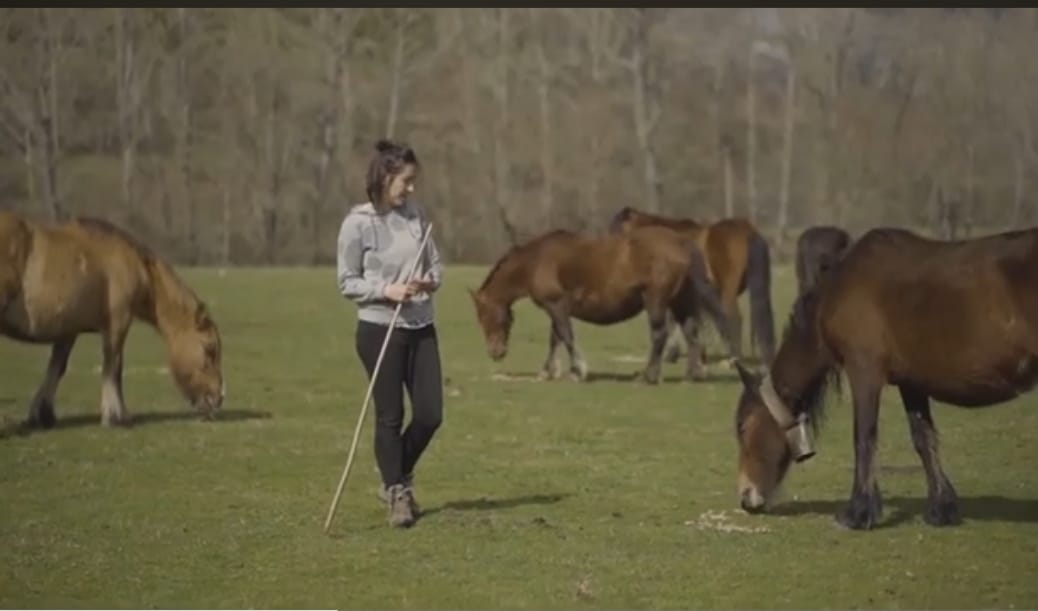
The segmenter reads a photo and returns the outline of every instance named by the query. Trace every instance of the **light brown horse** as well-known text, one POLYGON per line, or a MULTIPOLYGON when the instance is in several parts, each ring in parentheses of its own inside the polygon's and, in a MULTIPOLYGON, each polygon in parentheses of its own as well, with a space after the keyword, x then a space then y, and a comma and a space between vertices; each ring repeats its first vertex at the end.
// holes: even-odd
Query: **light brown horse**
POLYGON ((957 406, 977 408, 1008 402, 1038 384, 1038 227, 966 240, 942 241, 925 238, 903 229, 872 229, 854 243, 835 266, 794 303, 792 318, 775 358, 763 379, 740 366, 744 386, 736 411, 736 436, 739 449, 739 492, 744 510, 757 511, 767 508, 791 464, 814 455, 809 432, 818 425, 828 384, 844 372, 849 382, 853 402, 854 474, 849 502, 835 519, 852 530, 873 528, 881 514, 881 499, 874 466, 881 392, 886 385, 896 386, 907 416, 912 442, 926 474, 928 500, 923 520, 935 527, 960 521, 957 493, 941 466, 930 399, 957 406))
MULTIPOLYGON (((624 235, 590 236, 563 230, 552 231, 508 251, 495 264, 478 290, 470 291, 490 357, 497 361, 504 357, 513 320, 512 303, 527 296, 550 317, 551 324, 548 355, 540 374, 543 379, 552 379, 560 375, 556 352, 559 342, 564 343, 569 353, 572 376, 585 381, 588 374, 587 363, 576 344, 570 317, 598 325, 610 325, 623 322, 646 310, 650 324, 651 347, 642 378, 649 383, 658 383, 663 346, 666 339, 666 315, 670 311, 694 346, 697 307, 720 309, 720 305, 705 280, 705 266, 696 248, 691 248, 677 233, 665 228, 652 227, 634 230, 624 235)), ((701 350, 689 350, 687 374, 690 379, 702 379, 701 350)))
POLYGON ((101 404, 101 424, 129 423, 122 390, 123 346, 130 326, 135 317, 155 327, 167 346, 172 375, 183 395, 207 417, 220 408, 225 394, 221 366, 221 337, 208 309, 167 263, 120 229, 102 220, 83 218, 47 225, 9 212, 0 212, 0 334, 22 342, 51 345, 51 354, 44 378, 30 404, 27 424, 49 428, 55 424, 54 398, 75 342, 81 333, 100 333, 103 356, 101 404))
POLYGON ((751 343, 757 347, 758 353, 767 363, 773 358, 775 348, 774 325, 770 291, 771 276, 769 247, 766 240, 748 220, 740 218, 724 219, 714 223, 704 224, 691 219, 682 219, 650 214, 625 206, 611 220, 609 228, 610 233, 623 233, 637 227, 660 226, 671 228, 681 234, 691 245, 695 245, 706 258, 708 280, 719 294, 722 312, 713 316, 716 326, 727 345, 731 358, 741 358, 742 320, 737 299, 748 287, 751 313, 751 343))

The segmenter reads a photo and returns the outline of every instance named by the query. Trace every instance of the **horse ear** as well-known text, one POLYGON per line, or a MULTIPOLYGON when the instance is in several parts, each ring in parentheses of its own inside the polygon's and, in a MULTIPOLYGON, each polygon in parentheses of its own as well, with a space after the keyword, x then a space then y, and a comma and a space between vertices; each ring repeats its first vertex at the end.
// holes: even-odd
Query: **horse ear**
POLYGON ((759 380, 758 377, 738 360, 734 360, 734 365, 738 372, 741 380, 744 386, 747 390, 755 390, 759 384, 759 380))

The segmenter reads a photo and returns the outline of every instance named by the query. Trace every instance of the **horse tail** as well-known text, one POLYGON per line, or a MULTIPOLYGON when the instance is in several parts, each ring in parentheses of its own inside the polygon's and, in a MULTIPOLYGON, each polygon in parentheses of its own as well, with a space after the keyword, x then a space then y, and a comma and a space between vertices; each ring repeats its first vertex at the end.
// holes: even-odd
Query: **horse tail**
POLYGON ((716 322, 723 335, 727 337, 728 333, 727 324, 727 319, 718 289, 710 280, 707 267, 706 255, 698 245, 693 245, 691 249, 690 264, 688 270, 688 278, 692 287, 695 300, 693 315, 699 317, 704 309, 716 322))
POLYGON ((759 232, 754 231, 749 239, 747 279, 750 299, 751 321, 751 341, 757 346, 766 362, 770 363, 775 353, 775 343, 774 320, 770 294, 771 276, 770 250, 766 240, 759 232))
POLYGON ((0 259, 0 313, 2 313, 9 300, 13 299, 20 291, 22 276, 31 247, 32 235, 29 227, 21 218, 10 212, 0 212, 0 259))

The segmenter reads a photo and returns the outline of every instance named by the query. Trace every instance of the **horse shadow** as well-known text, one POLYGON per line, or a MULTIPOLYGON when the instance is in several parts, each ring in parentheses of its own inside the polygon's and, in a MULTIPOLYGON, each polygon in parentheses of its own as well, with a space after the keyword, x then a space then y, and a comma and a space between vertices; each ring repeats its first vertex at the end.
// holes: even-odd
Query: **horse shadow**
MULTIPOLYGON (((272 412, 241 409, 221 410, 215 417, 208 419, 193 411, 131 413, 129 422, 114 428, 131 428, 169 422, 197 420, 206 424, 215 424, 260 419, 269 419, 273 417, 272 412)), ((100 426, 100 415, 91 413, 78 413, 58 418, 53 427, 49 429, 30 427, 25 420, 5 422, 0 429, 0 439, 12 436, 25 436, 36 433, 91 426, 100 426)))
MULTIPOLYGON (((715 372, 707 372, 704 378, 700 380, 690 380, 683 374, 660 375, 659 384, 691 384, 714 383, 730 384, 741 383, 736 372, 715 372)), ((598 383, 605 382, 646 384, 642 381, 642 374, 641 369, 633 372, 601 371, 589 371, 584 383, 598 383)), ((554 380, 540 380, 537 373, 513 372, 497 374, 506 380, 531 382, 554 383, 577 382, 565 374, 554 380)))
POLYGON ((556 503, 570 496, 570 493, 555 493, 553 494, 538 494, 507 498, 491 499, 484 497, 478 499, 450 501, 436 507, 424 508, 421 513, 423 518, 444 511, 491 511, 511 508, 528 505, 547 505, 556 503))
MULTIPOLYGON (((959 514, 964 524, 972 521, 1038 524, 1038 499, 1017 499, 993 495, 959 498, 959 514)), ((900 496, 883 499, 884 512, 875 528, 884 528, 897 526, 916 519, 921 519, 926 509, 926 498, 900 496)), ((788 516, 800 516, 813 515, 834 516, 846 507, 847 500, 825 500, 823 501, 791 501, 776 507, 770 512, 775 515, 788 516)))
MULTIPOLYGON (((698 384, 709 383, 730 384, 741 383, 737 372, 707 371, 702 379, 691 380, 683 374, 660 375, 659 384, 698 384)), ((616 372, 588 372, 587 383, 604 382, 614 382, 643 383, 641 370, 632 373, 616 372)))

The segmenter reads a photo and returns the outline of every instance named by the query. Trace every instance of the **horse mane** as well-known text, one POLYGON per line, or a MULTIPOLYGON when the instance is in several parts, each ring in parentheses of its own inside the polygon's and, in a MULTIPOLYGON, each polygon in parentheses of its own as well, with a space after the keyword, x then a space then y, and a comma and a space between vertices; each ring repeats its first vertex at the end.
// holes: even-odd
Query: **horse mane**
POLYGON ((153 251, 126 230, 106 220, 97 217, 81 216, 74 219, 76 223, 88 231, 117 238, 131 246, 147 267, 154 263, 157 258, 153 251))
POLYGON ((782 335, 782 344, 797 342, 813 350, 826 352, 819 356, 824 365, 820 372, 814 375, 793 405, 794 413, 806 413, 816 434, 825 418, 826 397, 832 389, 838 396, 842 394, 840 379, 841 369, 828 352, 819 334, 818 309, 821 294, 826 283, 824 279, 795 300, 782 335))
POLYGON ((131 247, 140 259, 153 285, 163 282, 175 291, 166 291, 168 296, 181 307, 188 308, 197 304, 205 305, 192 288, 183 281, 170 264, 160 257, 150 248, 126 230, 106 220, 96 217, 82 216, 74 219, 77 224, 88 231, 98 234, 116 238, 131 247))
POLYGON ((479 289, 481 291, 485 289, 504 265, 514 257, 540 245, 543 242, 556 236, 573 233, 564 229, 556 229, 536 237, 524 243, 512 245, 509 249, 498 258, 485 277, 479 289))
POLYGON ((506 261, 510 260, 518 252, 521 247, 520 245, 512 245, 505 253, 501 255, 490 269, 480 287, 481 292, 484 288, 485 289, 506 261))

